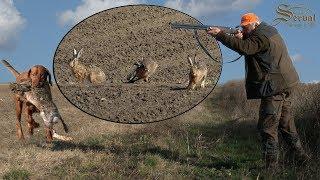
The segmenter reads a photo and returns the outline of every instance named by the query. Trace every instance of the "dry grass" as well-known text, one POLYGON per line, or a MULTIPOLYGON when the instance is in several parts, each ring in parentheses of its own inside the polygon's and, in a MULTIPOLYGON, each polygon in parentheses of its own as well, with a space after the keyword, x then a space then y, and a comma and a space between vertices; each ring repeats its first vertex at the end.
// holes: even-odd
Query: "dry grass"
MULTIPOLYGON (((55 141, 50 145, 45 143, 44 129, 38 129, 33 137, 27 138, 25 142, 18 141, 15 134, 15 117, 14 104, 9 95, 9 89, 5 84, 0 90, 0 97, 5 103, 0 104, 2 117, 0 127, 2 130, 0 133, 1 139, 0 162, 0 175, 7 179, 26 178, 63 178, 78 177, 83 178, 128 177, 137 178, 142 177, 146 178, 161 177, 182 177, 179 171, 187 171, 188 166, 169 160, 177 158, 181 147, 185 145, 185 142, 180 142, 188 133, 188 129, 193 125, 202 124, 208 120, 221 120, 223 119, 206 108, 203 103, 187 113, 181 116, 167 121, 143 125, 138 125, 118 124, 100 120, 87 115, 74 107, 62 97, 55 86, 53 90, 54 101, 57 105, 61 114, 65 121, 69 126, 71 131, 69 135, 75 139, 71 142, 63 142, 55 141), (161 169, 160 174, 154 169, 161 169)), ((57 123, 56 128, 58 132, 63 134, 62 125, 57 123)), ((37 114, 34 119, 43 126, 43 122, 37 114)), ((26 124, 23 120, 23 126, 25 132, 26 130, 26 124)), ((193 139, 190 137, 190 141, 196 141, 193 139)), ((194 176, 187 173, 186 176, 194 176)))
MULTIPOLYGON (((40 128, 36 130, 34 137, 30 138, 27 137, 26 128, 26 121, 22 121, 24 133, 27 138, 26 142, 22 143, 17 140, 15 133, 15 116, 14 103, 10 96, 9 89, 7 86, 2 86, 0 90, 0 99, 3 99, 3 102, 0 102, 1 110, 0 108, 1 120, 0 128, 2 131, 0 132, 1 140, 0 161, 4 163, 0 163, 0 174, 7 172, 18 167, 24 167, 21 169, 27 169, 31 172, 37 172, 41 175, 45 173, 52 166, 57 165, 66 158, 83 155, 83 152, 73 149, 61 151, 52 151, 46 148, 45 141, 44 129, 40 128)), ((63 97, 55 87, 53 91, 54 95, 54 100, 58 107, 61 114, 65 121, 69 126, 71 131, 69 135, 75 138, 75 143, 85 140, 89 136, 97 136, 103 134, 111 134, 136 131, 141 126, 134 126, 112 123, 93 118, 75 108, 67 101, 63 97)), ((56 128, 61 134, 63 132, 62 125, 57 123, 56 128)), ((37 114, 34 119, 41 124, 43 128, 43 122, 37 114)))
MULTIPOLYGON (((71 130, 70 136, 74 137, 75 141, 67 142, 54 141, 51 145, 46 145, 43 130, 39 129, 32 138, 23 143, 18 141, 15 136, 13 104, 8 96, 8 90, 0 87, 0 98, 11 103, 1 105, 0 112, 3 116, 0 126, 1 145, 0 154, 0 175, 5 179, 101 179, 196 179, 212 179, 223 178, 250 179, 267 175, 263 173, 263 163, 261 159, 259 138, 256 129, 256 121, 246 120, 255 118, 249 115, 254 111, 253 107, 258 106, 257 102, 247 102, 238 92, 239 86, 235 84, 231 86, 238 90, 226 88, 228 84, 217 88, 207 99, 195 108, 179 117, 167 121, 143 125, 128 125, 112 123, 93 118, 81 112, 64 99, 57 89, 54 90, 55 101, 61 112, 62 116, 69 125, 71 130), (240 119, 234 119, 234 117, 248 117, 240 119)), ((277 179, 315 179, 320 178, 317 171, 319 165, 316 161, 310 161, 311 165, 301 170, 297 167, 284 165, 280 167, 281 173, 277 174, 277 179)), ((295 118, 302 118, 298 122, 299 131, 303 138, 310 148, 316 146, 316 142, 309 142, 305 140, 311 137, 316 138, 310 133, 311 121, 307 127, 304 122, 308 118, 317 116, 302 113, 317 105, 317 101, 308 101, 308 105, 303 106, 304 109, 299 112, 295 110, 295 118)), ((307 93, 314 94, 318 88, 311 86, 304 86, 296 94, 307 93), (314 93, 309 93, 312 88, 314 93)), ((302 104, 302 98, 298 98, 301 102, 295 104, 295 109, 302 109, 296 106, 302 104)), ((58 132, 62 132, 62 125, 57 124, 58 132)), ((41 122, 40 118, 36 116, 36 121, 41 122)))
POLYGON ((302 136, 303 140, 308 147, 308 149, 312 154, 317 155, 320 153, 320 130, 319 132, 320 126, 320 83, 316 84, 301 84, 296 90, 293 97, 293 109, 294 115, 297 125, 299 132, 302 136))
POLYGON ((249 117, 252 119, 254 119, 258 117, 257 109, 259 108, 259 100, 253 100, 247 101, 246 96, 245 88, 244 84, 242 80, 232 80, 221 86, 218 90, 217 96, 214 97, 214 103, 216 103, 220 109, 227 113, 229 115, 234 119, 240 118, 243 117, 249 117))

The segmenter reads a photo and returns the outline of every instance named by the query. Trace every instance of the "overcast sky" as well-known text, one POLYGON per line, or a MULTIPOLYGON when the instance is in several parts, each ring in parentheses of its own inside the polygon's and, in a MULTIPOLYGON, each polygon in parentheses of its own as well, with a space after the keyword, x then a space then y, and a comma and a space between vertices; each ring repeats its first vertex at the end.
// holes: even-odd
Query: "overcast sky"
MULTIPOLYGON (((277 7, 282 3, 293 5, 299 4, 310 9, 309 13, 315 13, 316 17, 315 27, 291 27, 284 23, 281 23, 276 26, 286 43, 291 57, 303 82, 318 82, 320 75, 319 69, 320 65, 318 50, 319 52, 319 46, 316 39, 319 39, 319 18, 320 2, 316 1, 287 1, 239 0, 129 0, 37 0, 0 0, 0 59, 7 59, 20 71, 25 70, 36 64, 41 64, 48 67, 52 73, 52 63, 55 50, 63 36, 78 22, 95 13, 109 8, 131 4, 150 4, 170 7, 186 13, 198 19, 205 24, 215 25, 234 26, 239 24, 241 15, 247 12, 253 12, 260 16, 262 20, 268 23, 272 23, 277 16, 276 11, 277 7)), ((223 83, 233 79, 239 79, 244 78, 244 66, 243 59, 235 63, 224 65, 222 74, 219 82, 223 83)), ((14 80, 11 74, 0 64, 0 84, 14 80)), ((237 54, 226 48, 221 45, 224 62, 237 57, 237 54)))

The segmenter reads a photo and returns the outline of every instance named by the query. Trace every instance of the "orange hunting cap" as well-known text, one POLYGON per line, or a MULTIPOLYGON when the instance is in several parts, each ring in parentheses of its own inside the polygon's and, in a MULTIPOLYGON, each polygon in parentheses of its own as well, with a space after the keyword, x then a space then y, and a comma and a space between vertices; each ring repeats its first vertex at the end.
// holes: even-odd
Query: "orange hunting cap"
POLYGON ((256 14, 252 13, 247 13, 243 15, 241 19, 241 23, 240 26, 245 26, 251 23, 259 21, 259 18, 256 14))

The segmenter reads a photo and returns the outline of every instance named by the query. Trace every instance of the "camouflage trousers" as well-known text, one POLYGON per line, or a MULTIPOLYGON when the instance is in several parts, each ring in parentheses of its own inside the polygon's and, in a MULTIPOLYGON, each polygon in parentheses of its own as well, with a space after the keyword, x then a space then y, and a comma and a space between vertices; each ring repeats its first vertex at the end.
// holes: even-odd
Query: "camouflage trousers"
POLYGON ((288 151, 295 151, 303 154, 303 150, 299 136, 297 132, 295 124, 291 110, 291 92, 286 92, 279 95, 277 95, 261 99, 260 109, 259 114, 258 129, 260 133, 262 140, 262 144, 263 152, 265 156, 273 156, 277 157, 278 151, 278 134, 280 133, 283 139, 287 144, 290 149, 288 151))

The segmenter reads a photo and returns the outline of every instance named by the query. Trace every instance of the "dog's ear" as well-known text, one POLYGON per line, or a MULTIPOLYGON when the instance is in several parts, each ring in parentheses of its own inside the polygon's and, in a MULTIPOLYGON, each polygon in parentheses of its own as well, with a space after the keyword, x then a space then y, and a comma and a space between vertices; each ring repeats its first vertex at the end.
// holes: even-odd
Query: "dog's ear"
POLYGON ((51 76, 50 72, 46 69, 46 73, 48 77, 48 81, 51 86, 52 86, 51 76))

